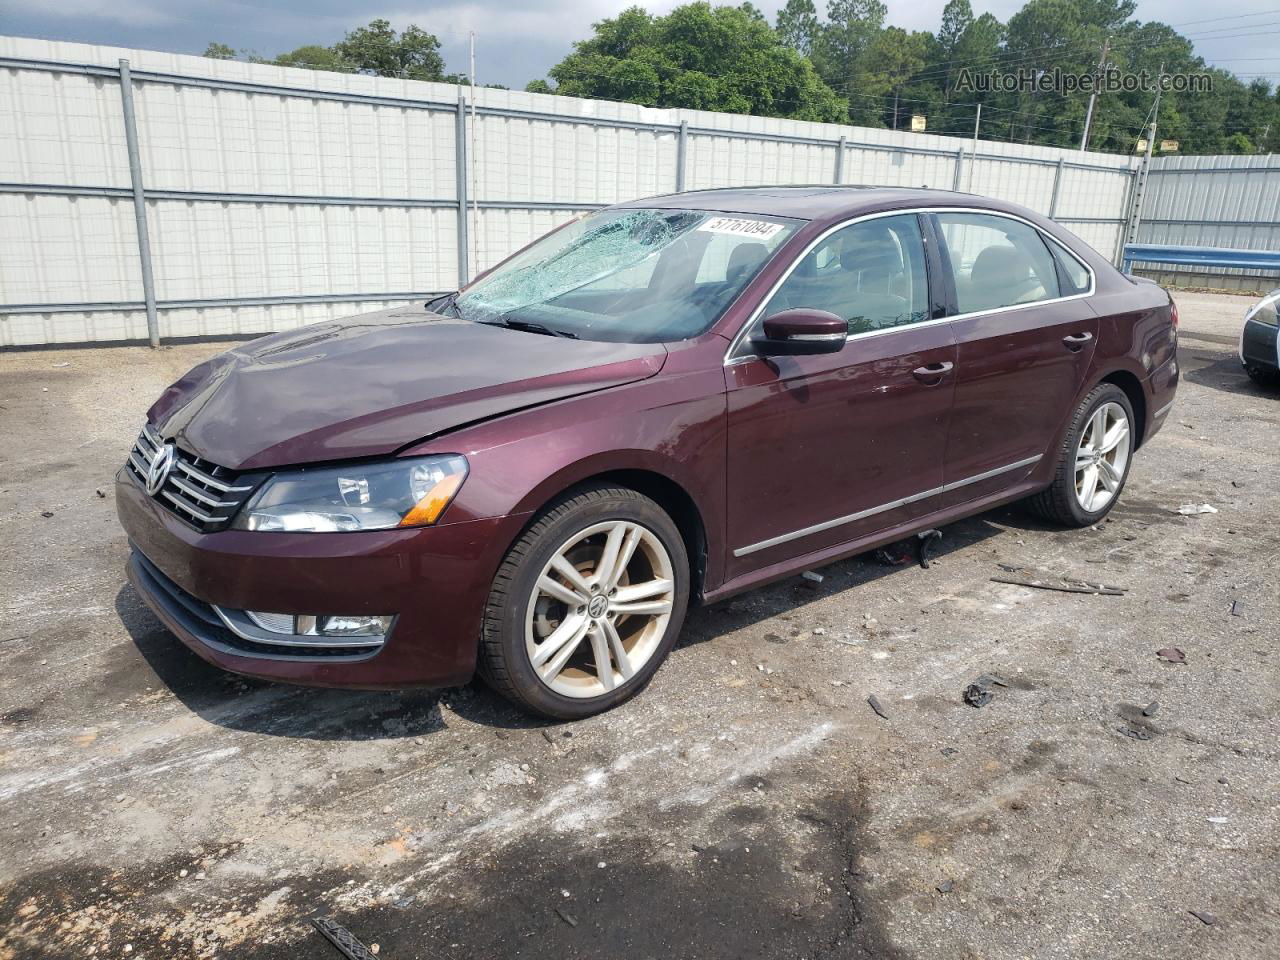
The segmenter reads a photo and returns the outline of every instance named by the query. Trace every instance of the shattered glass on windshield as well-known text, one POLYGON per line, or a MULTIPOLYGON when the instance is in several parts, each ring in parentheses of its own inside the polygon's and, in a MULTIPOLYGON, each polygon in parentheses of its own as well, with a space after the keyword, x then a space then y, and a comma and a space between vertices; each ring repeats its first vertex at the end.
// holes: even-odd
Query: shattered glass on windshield
POLYGON ((691 210, 621 209, 604 211, 573 222, 541 239, 457 296, 436 307, 467 319, 536 333, 609 341, 648 342, 683 339, 706 331, 796 227, 792 220, 691 210))

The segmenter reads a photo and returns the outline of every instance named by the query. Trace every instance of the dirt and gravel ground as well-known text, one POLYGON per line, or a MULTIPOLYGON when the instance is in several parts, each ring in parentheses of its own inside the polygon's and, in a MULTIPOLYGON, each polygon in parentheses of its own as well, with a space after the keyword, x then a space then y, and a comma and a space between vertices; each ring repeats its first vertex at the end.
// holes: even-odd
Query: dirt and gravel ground
POLYGON ((332 916, 386 958, 1057 958, 1275 958, 1280 950, 1280 713, 1278 706, 1280 399, 1249 384, 1233 355, 1244 298, 1183 295, 1183 385, 1168 427, 1138 457, 1122 505, 1100 529, 1062 533, 1005 509, 949 527, 933 568, 883 567, 867 556, 829 566, 817 587, 798 578, 692 614, 683 643, 641 699, 610 715, 567 727, 532 724, 477 685, 436 693, 370 694, 299 689, 242 680, 207 667, 167 635, 122 579, 127 545, 114 519, 111 480, 156 393, 217 345, 0 354, 0 957, 339 957, 306 923, 332 916), (995 583, 1002 562, 1127 586, 1126 596, 1083 596, 995 583), (981 710, 962 703, 964 685, 990 671, 1010 682, 981 710), (1178 506, 1209 502, 1218 513, 1182 517, 1178 506), (1182 648, 1185 665, 1160 661, 1157 649, 1182 648))

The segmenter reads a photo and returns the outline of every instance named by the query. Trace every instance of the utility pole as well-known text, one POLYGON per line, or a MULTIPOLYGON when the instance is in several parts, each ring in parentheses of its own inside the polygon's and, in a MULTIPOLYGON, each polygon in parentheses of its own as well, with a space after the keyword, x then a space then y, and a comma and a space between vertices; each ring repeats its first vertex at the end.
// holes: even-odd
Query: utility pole
POLYGON ((1109 36, 1104 39, 1098 67, 1098 73, 1095 77, 1095 84, 1089 99, 1080 149, 1081 152, 1087 151, 1091 125, 1097 97, 1096 85, 1101 73, 1105 68, 1109 49, 1109 36))
POLYGON ((976 110, 973 139, 968 175, 967 188, 967 192, 972 192, 973 171, 976 164, 976 154, 978 143, 979 131, 982 107, 982 103, 978 103, 976 110))
POLYGON ((1133 212, 1130 222, 1128 242, 1136 241, 1141 219, 1145 190, 1158 124, 1158 113, 1162 90, 1163 65, 1162 63, 1157 81, 1157 88, 1143 162, 1140 170, 1134 197, 1133 212))

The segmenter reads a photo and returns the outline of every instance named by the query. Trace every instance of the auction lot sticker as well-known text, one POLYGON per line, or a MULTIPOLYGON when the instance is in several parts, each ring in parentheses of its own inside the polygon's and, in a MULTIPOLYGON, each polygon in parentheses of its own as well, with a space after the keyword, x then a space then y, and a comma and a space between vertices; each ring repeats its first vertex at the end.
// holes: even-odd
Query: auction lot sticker
POLYGON ((730 234, 764 240, 771 237, 784 228, 780 224, 753 219, 722 217, 714 217, 699 226, 697 230, 726 234, 730 234))

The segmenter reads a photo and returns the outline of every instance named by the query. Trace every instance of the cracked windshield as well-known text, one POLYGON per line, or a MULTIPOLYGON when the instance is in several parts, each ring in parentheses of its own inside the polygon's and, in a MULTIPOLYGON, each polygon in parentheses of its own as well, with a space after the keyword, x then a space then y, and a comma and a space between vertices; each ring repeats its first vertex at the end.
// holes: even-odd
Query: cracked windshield
POLYGON ((799 224, 796 220, 692 210, 624 209, 600 212, 577 220, 539 241, 457 296, 431 305, 435 310, 470 320, 550 335, 618 342, 656 342, 686 339, 706 331, 799 224))

